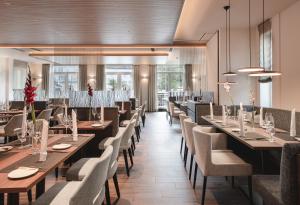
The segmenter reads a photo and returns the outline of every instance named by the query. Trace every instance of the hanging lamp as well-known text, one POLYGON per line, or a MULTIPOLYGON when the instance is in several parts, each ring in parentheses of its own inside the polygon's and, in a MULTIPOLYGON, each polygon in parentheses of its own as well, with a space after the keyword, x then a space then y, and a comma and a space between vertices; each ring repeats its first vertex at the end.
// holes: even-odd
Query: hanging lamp
POLYGON ((230 12, 231 5, 230 0, 229 1, 229 5, 224 7, 224 9, 226 12, 226 72, 222 74, 225 76, 235 76, 238 74, 236 73, 231 71, 231 18, 230 20, 231 14, 231 10, 230 12))
POLYGON ((248 24, 249 28, 249 67, 245 67, 241 68, 238 69, 238 72, 243 73, 250 73, 264 71, 264 68, 257 66, 252 66, 252 56, 251 58, 252 49, 251 32, 251 1, 249 0, 249 26, 248 24))
MULTIPOLYGON (((270 70, 266 70, 265 67, 265 34, 264 36, 265 30, 265 0, 263 0, 263 6, 262 4, 263 10, 263 71, 251 73, 248 75, 251 77, 269 77, 271 80, 271 77, 279 76, 283 75, 279 72, 270 70)), ((264 81, 263 79, 262 81, 264 81)))

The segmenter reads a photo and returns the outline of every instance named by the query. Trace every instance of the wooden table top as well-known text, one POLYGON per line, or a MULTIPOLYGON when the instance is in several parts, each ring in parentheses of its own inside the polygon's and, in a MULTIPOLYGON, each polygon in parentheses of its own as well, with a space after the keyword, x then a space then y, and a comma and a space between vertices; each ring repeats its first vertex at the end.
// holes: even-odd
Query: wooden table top
POLYGON ((7 111, 2 110, 1 112, 0 110, 0 115, 13 115, 22 114, 23 112, 23 110, 5 110, 7 111))
MULTIPOLYGON (((78 121, 77 126, 79 131, 80 130, 86 130, 90 131, 97 130, 104 130, 113 123, 111 122, 113 121, 104 121, 104 124, 101 126, 93 127, 92 125, 96 123, 97 124, 100 122, 90 121, 78 121)), ((52 127, 49 129, 56 130, 65 130, 65 127, 62 125, 57 125, 52 127)))
POLYGON ((47 160, 44 162, 37 162, 39 155, 32 155, 31 152, 32 152, 30 148, 22 149, 14 148, 10 151, 5 153, 0 154, 0 193, 9 193, 26 192, 39 182, 45 178, 47 174, 53 170, 70 157, 82 147, 94 138, 95 134, 80 134, 77 142, 73 142, 71 137, 67 137, 61 133, 57 135, 49 135, 48 144, 48 151, 47 160), (21 166, 31 166, 34 162, 34 167, 38 167, 40 169, 38 173, 31 177, 23 179, 17 180, 12 180, 7 177, 9 171, 21 166), (72 147, 66 150, 60 151, 54 151, 51 147, 57 143, 69 143, 73 145, 72 147), (37 160, 35 162, 35 156, 37 160))
POLYGON ((288 142, 291 143, 299 143, 299 142, 295 140, 293 141, 289 141, 282 139, 278 137, 280 135, 289 138, 289 133, 286 131, 278 129, 276 129, 276 133, 274 137, 275 142, 271 142, 267 140, 269 137, 264 128, 256 127, 253 131, 251 126, 249 125, 244 126, 249 130, 245 132, 245 138, 241 137, 239 133, 240 132, 233 132, 232 129, 235 128, 239 128, 238 122, 233 120, 228 119, 227 121, 227 125, 223 126, 222 123, 216 121, 218 120, 220 121, 222 117, 220 116, 214 116, 214 120, 211 120, 209 116, 202 116, 202 118, 211 124, 215 127, 232 137, 240 142, 245 145, 254 150, 278 150, 282 149, 283 145, 288 142), (267 139, 261 139, 257 140, 253 139, 247 139, 247 135, 248 137, 256 135, 259 137, 264 137, 267 139))

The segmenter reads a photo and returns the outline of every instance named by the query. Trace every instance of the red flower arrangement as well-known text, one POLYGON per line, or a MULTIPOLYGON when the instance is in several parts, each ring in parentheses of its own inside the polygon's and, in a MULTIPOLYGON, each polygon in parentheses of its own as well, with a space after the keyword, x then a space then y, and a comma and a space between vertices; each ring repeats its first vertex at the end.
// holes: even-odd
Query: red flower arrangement
POLYGON ((93 90, 90 84, 88 84, 88 94, 91 98, 93 95, 93 90))
POLYGON ((37 90, 37 87, 34 87, 32 84, 32 80, 30 68, 29 70, 26 81, 24 91, 24 100, 29 107, 31 107, 31 113, 33 122, 35 123, 35 116, 34 103, 36 95, 35 91, 37 90))

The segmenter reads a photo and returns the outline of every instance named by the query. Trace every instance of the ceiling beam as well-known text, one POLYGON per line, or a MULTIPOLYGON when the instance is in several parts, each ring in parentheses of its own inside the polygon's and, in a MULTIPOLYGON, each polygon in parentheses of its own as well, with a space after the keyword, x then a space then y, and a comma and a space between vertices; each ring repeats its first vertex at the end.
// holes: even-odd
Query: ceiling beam
POLYGON ((164 44, 1 44, 0 42, 0 48, 178 48, 199 47, 205 47, 206 45, 207 44, 201 43, 184 43, 164 44))

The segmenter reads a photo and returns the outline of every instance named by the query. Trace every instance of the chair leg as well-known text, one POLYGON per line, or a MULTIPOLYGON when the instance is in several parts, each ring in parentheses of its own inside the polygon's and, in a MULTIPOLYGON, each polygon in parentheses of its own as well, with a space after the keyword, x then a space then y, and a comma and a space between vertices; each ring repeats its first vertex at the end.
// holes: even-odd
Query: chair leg
POLYGON ((185 169, 186 167, 188 154, 188 149, 186 145, 185 147, 185 151, 184 164, 185 169))
POLYGON ((139 132, 137 127, 135 127, 135 131, 137 140, 138 143, 139 141, 139 132))
POLYGON ((182 154, 183 141, 183 137, 182 136, 181 141, 180 154, 182 154))
POLYGON ((146 119, 145 115, 143 116, 142 117, 142 122, 144 128, 145 126, 145 117, 146 119))
POLYGON ((134 148, 132 144, 131 145, 131 149, 133 157, 135 154, 134 152, 134 148))
POLYGON ((194 190, 196 185, 197 174, 198 166, 196 162, 195 163, 194 175, 193 188, 194 190))
POLYGON ((134 137, 135 136, 131 136, 131 138, 134 150, 136 149, 134 137))
POLYGON ((105 185, 105 190, 106 200, 106 204, 109 205, 111 204, 110 199, 110 194, 108 180, 106 180, 105 185))
POLYGON ((120 194, 119 185, 118 184, 117 173, 115 173, 114 177, 113 175, 113 180, 115 187, 118 198, 119 200, 120 198, 120 194))
POLYGON ((190 169, 189 176, 189 180, 191 180, 192 171, 193 159, 194 157, 192 153, 191 152, 190 165, 190 169))
POLYGON ((207 180, 207 176, 204 176, 203 183, 202 197, 201 201, 201 205, 204 205, 205 199, 206 188, 207 180))
POLYGON ((125 150, 123 150, 124 159, 125 163, 126 171, 128 178, 130 176, 129 169, 128 160, 127 155, 127 151, 125 150))
POLYGON ((27 191, 27 195, 29 203, 30 202, 32 202, 32 190, 31 189, 27 191))
POLYGON ((250 204, 253 205, 253 198, 252 183, 252 176, 248 176, 248 182, 249 196, 250 204))
POLYGON ((131 168, 133 165, 133 158, 132 153, 130 148, 129 147, 128 151, 131 163, 131 168))

